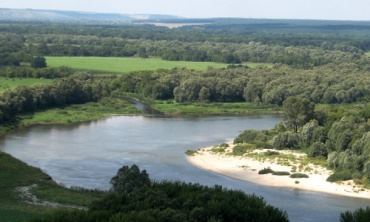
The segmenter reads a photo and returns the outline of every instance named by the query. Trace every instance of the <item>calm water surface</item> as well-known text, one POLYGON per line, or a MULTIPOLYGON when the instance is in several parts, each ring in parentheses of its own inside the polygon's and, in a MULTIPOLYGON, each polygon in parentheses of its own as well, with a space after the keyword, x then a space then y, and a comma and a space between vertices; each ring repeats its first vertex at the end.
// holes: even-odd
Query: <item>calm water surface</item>
POLYGON ((205 171, 194 167, 187 162, 184 152, 188 149, 192 149, 224 142, 233 138, 245 129, 266 129, 271 128, 280 120, 275 117, 265 116, 263 117, 221 117, 199 118, 160 118, 138 117, 115 117, 92 123, 69 127, 52 126, 36 127, 10 135, 0 142, 0 149, 32 165, 40 168, 51 176, 56 181, 67 186, 76 186, 89 188, 108 189, 110 179, 122 165, 136 164, 147 170, 152 178, 159 180, 180 180, 188 182, 196 182, 206 185, 219 184, 229 188, 242 190, 248 193, 254 193, 262 196, 271 204, 287 211, 291 221, 296 222, 310 221, 315 222, 322 222, 338 221, 339 212, 346 210, 370 205, 370 201, 311 192, 293 190, 282 188, 271 188, 233 179, 205 171))

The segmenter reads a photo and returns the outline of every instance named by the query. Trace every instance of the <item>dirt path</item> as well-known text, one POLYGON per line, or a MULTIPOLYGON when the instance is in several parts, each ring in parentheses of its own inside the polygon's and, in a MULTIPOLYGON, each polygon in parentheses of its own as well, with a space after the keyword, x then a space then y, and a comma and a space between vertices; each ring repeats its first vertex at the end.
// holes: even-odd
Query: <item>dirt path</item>
POLYGON ((31 193, 31 190, 37 187, 38 185, 36 184, 30 185, 32 186, 17 187, 16 190, 19 195, 19 196, 25 203, 37 206, 39 206, 51 208, 65 208, 69 209, 88 210, 86 209, 88 208, 74 205, 63 204, 49 201, 41 200, 31 193))

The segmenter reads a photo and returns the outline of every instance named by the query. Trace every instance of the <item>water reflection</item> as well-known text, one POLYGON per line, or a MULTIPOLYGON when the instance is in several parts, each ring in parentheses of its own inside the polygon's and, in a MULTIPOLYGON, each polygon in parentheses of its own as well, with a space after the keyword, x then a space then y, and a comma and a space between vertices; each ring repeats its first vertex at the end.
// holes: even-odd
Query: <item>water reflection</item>
POLYGON ((270 203, 287 211, 291 221, 338 221, 339 212, 368 205, 370 201, 311 192, 279 188, 271 188, 233 179, 205 171, 191 166, 186 160, 184 153, 187 149, 195 148, 224 142, 233 138, 244 129, 263 129, 272 128, 280 119, 271 116, 257 117, 220 117, 198 118, 150 118, 138 116, 136 117, 115 117, 93 123, 69 126, 36 127, 10 135, 3 140, 0 145, 1 149, 26 162, 43 170, 50 175, 58 182, 68 186, 80 186, 91 188, 108 189, 110 179, 122 165, 138 164, 142 168, 146 168, 153 179, 160 180, 179 180, 207 185, 220 184, 229 188, 242 190, 249 193, 255 193, 262 196, 270 203))

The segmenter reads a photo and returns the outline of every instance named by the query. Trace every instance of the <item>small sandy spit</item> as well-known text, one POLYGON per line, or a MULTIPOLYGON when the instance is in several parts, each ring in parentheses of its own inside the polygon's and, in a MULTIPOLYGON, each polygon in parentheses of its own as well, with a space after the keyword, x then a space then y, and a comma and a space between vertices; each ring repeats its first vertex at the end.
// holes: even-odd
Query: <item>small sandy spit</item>
MULTIPOLYGON (((295 163, 284 164, 277 158, 255 158, 260 153, 267 152, 273 150, 252 150, 248 155, 238 156, 230 155, 234 146, 232 143, 228 143, 229 147, 223 152, 214 152, 212 147, 201 148, 193 155, 189 155, 187 158, 190 163, 199 168, 233 178, 251 182, 262 185, 274 187, 281 187, 333 194, 358 198, 365 198, 370 199, 370 190, 364 189, 360 186, 356 185, 353 181, 346 181, 338 183, 327 182, 327 179, 333 172, 319 165, 309 164, 305 167, 298 167, 303 165, 297 161, 292 161, 295 163), (293 173, 303 173, 309 176, 309 178, 292 178, 289 176, 280 176, 269 174, 261 175, 257 172, 268 167, 274 171, 283 171, 293 173)), ((304 158, 306 154, 290 151, 277 151, 282 155, 289 155, 295 159, 299 160, 304 158)), ((278 152, 274 150, 273 152, 278 152)))

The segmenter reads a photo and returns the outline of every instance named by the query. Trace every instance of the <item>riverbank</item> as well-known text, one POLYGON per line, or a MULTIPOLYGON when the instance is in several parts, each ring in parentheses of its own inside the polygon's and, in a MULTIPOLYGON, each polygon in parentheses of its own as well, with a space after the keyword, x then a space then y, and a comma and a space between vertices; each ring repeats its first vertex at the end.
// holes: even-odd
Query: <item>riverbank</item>
POLYGON ((65 188, 55 183, 50 176, 44 173, 39 169, 30 166, 14 158, 7 154, 0 152, 0 209, 1 221, 9 221, 14 222, 29 221, 35 218, 41 218, 58 209, 65 208, 77 209, 86 207, 94 201, 100 199, 106 193, 79 189, 71 189, 65 188))
POLYGON ((156 110, 162 113, 167 116, 172 116, 176 117, 183 116, 195 117, 210 116, 237 116, 260 115, 281 115, 282 113, 280 107, 269 105, 265 105, 243 102, 221 103, 177 103, 173 101, 153 101, 150 105, 156 110))
POLYGON ((370 190, 362 188, 361 186, 355 184, 353 180, 334 183, 326 181, 333 172, 322 166, 306 162, 306 158, 305 154, 291 151, 259 150, 250 151, 247 155, 241 156, 236 156, 232 155, 233 144, 229 143, 227 148, 223 151, 220 147, 209 147, 203 148, 195 152, 189 152, 187 158, 190 163, 195 166, 202 169, 230 177, 254 183, 266 186, 277 187, 310 191, 319 192, 350 197, 370 199, 370 190), (278 156, 289 157, 290 161, 285 158, 281 158, 278 156), (309 177, 307 178, 290 178, 293 177, 309 177))

